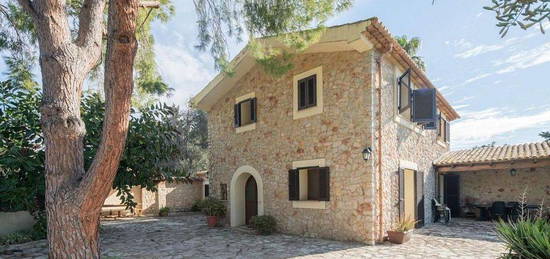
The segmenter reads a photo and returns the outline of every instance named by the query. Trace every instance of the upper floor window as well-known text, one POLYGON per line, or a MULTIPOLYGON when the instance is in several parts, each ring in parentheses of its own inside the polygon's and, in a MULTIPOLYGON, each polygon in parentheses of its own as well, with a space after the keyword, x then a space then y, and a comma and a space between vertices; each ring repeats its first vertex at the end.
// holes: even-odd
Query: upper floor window
POLYGON ((409 68, 405 73, 398 78, 397 99, 398 100, 397 105, 397 109, 400 115, 406 116, 405 117, 410 119, 411 99, 411 88, 412 90, 411 81, 411 71, 409 68))
POLYGON ((441 116, 439 118, 439 123, 437 131, 438 140, 443 141, 449 143, 450 141, 450 123, 441 116))
POLYGON ((299 80, 298 83, 298 110, 301 110, 315 106, 316 106, 317 102, 317 98, 316 94, 317 90, 317 75, 315 74, 299 80))
POLYGON ((244 126, 255 123, 257 119, 257 98, 250 98, 239 102, 234 105, 234 123, 235 127, 239 127, 244 126))
POLYGON ((296 75, 293 78, 293 119, 299 119, 319 114, 323 112, 323 75, 322 66, 320 66, 296 75))

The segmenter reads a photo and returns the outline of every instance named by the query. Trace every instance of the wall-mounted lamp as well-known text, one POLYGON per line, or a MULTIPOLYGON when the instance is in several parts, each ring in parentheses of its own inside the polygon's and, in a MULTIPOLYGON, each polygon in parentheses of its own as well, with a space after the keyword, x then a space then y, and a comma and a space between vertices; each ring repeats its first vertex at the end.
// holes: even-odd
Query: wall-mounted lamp
POLYGON ((512 176, 516 176, 517 174, 517 170, 514 168, 510 170, 510 175, 512 176))
POLYGON ((372 152, 372 151, 371 147, 366 147, 362 152, 363 158, 366 162, 367 161, 370 159, 372 152))

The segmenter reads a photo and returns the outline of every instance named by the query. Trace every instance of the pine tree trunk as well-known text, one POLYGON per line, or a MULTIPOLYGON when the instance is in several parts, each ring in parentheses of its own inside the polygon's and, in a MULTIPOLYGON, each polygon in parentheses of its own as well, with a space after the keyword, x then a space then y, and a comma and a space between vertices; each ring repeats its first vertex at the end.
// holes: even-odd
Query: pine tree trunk
POLYGON ((101 60, 104 0, 84 0, 79 18, 79 28, 78 35, 74 40, 69 30, 68 21, 65 11, 66 0, 47 0, 37 1, 19 0, 20 4, 33 19, 36 29, 40 52, 40 64, 42 76, 43 96, 41 108, 41 121, 46 149, 45 165, 46 183, 46 209, 48 225, 49 258, 100 258, 98 227, 101 207, 111 188, 124 147, 128 128, 131 96, 133 87, 133 67, 137 44, 135 35, 138 6, 138 0, 111 0, 109 4, 109 15, 107 49, 105 61, 105 87, 106 109, 101 142, 93 162, 88 171, 84 169, 83 141, 86 131, 80 113, 80 108, 83 83, 91 69, 101 60))

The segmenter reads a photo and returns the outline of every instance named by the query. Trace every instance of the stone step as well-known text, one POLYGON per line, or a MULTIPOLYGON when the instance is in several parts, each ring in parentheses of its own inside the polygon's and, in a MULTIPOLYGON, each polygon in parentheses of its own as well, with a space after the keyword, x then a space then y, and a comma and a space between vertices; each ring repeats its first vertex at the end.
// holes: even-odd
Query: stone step
POLYGON ((245 234, 256 235, 256 230, 248 226, 245 225, 243 226, 232 227, 232 230, 237 232, 245 234))

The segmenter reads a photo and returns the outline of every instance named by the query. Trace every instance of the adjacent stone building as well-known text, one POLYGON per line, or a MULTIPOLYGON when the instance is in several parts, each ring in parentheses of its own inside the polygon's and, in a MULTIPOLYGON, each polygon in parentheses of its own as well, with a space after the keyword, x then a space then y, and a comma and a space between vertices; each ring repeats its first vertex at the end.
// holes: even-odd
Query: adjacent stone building
MULTIPOLYGON (((420 221, 419 226, 431 221, 431 200, 436 194, 436 175, 431 163, 449 149, 449 122, 460 117, 376 18, 327 28, 318 42, 293 58, 294 68, 280 78, 267 75, 245 48, 233 61, 235 73, 232 77, 221 73, 191 100, 193 105, 208 112, 210 151, 210 190, 216 197, 227 200, 229 221, 232 226, 245 225, 253 215, 271 215, 276 218, 279 230, 286 233, 334 239, 359 241, 372 244, 383 239, 387 232, 402 217, 414 217, 420 221), (418 122, 421 110, 429 112, 432 120, 418 122), (426 92, 428 102, 422 102, 420 94, 414 102, 409 96, 426 92), (414 89, 428 89, 423 92, 414 89)), ((266 43, 276 47, 279 43, 274 39, 268 39, 266 43)))

